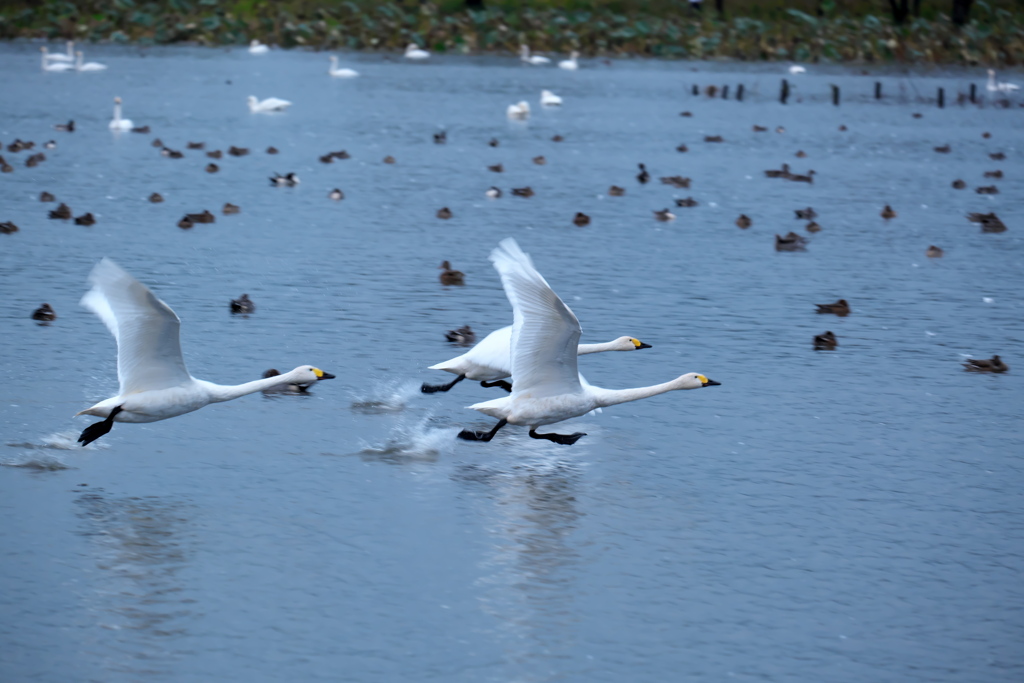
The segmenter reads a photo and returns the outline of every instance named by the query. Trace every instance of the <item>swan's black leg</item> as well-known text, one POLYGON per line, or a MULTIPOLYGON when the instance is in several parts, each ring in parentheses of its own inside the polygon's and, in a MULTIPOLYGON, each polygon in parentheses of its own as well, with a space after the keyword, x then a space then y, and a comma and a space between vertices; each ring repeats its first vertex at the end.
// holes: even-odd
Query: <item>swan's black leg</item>
POLYGON ((458 437, 465 440, 489 442, 502 427, 507 423, 507 419, 502 419, 488 432, 475 431, 467 430, 463 430, 459 433, 458 437))
POLYGON ((550 434, 540 434, 536 432, 535 428, 530 430, 529 436, 536 439, 543 439, 564 445, 571 445, 587 434, 585 433, 575 433, 570 435, 550 434))
POLYGON ((480 385, 485 388, 500 387, 511 393, 512 389, 512 384, 504 380, 497 380, 492 382, 485 381, 481 381, 480 385))
POLYGON ((452 388, 466 377, 464 374, 460 374, 456 379, 449 383, 444 385, 429 385, 425 383, 421 386, 421 392, 425 393, 446 392, 452 388))
POLYGON ((108 417, 102 421, 93 424, 85 428, 79 437, 78 441, 83 447, 98 439, 109 432, 112 428, 115 416, 122 411, 122 406, 116 406, 111 411, 108 417))

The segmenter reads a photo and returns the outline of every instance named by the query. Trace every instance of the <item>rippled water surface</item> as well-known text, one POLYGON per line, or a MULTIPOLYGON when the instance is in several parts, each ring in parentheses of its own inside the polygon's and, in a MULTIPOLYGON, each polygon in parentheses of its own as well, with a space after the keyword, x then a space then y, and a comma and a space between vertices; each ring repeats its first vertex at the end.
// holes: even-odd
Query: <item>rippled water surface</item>
POLYGON ((110 64, 106 73, 42 74, 33 44, 0 46, 0 141, 57 139, 44 164, 26 169, 25 153, 3 153, 15 172, 0 176, 0 216, 22 230, 0 238, 4 360, 0 370, 0 601, 0 680, 9 681, 836 681, 1019 681, 1024 678, 1023 413, 1022 110, 955 105, 975 74, 870 74, 821 66, 798 78, 790 105, 775 102, 782 67, 587 61, 578 73, 525 68, 512 59, 441 57, 419 65, 375 55, 342 57, 363 76, 332 81, 323 54, 277 51, 258 59, 244 51, 95 49, 87 57, 110 64), (467 380, 446 394, 421 395, 418 385, 452 377, 425 367, 462 352, 443 333, 467 323, 481 334, 511 322, 511 311, 486 255, 505 236, 514 236, 581 320, 589 343, 632 334, 654 348, 584 357, 580 366, 592 383, 613 388, 652 384, 697 370, 723 386, 660 396, 559 425, 589 434, 572 448, 530 439, 523 428, 507 427, 489 444, 457 441, 457 430, 493 423, 463 406, 500 395, 467 380), (90 267, 106 254, 147 284, 180 314, 186 361, 195 376, 231 384, 310 362, 339 376, 304 396, 250 396, 162 423, 122 425, 85 450, 73 443, 88 420, 72 414, 117 391, 114 341, 98 319, 78 305, 90 267), (773 234, 804 230, 792 211, 811 205, 823 227, 803 253, 776 253, 773 234), (505 120, 508 103, 536 99, 544 87, 564 96, 565 105, 518 124, 505 120), (98 221, 90 228, 47 219, 42 189, 98 221), (215 175, 187 141, 252 148, 247 157, 224 157, 215 175), (125 115, 154 132, 114 136, 107 129, 113 96, 125 98, 125 115), (959 361, 998 353, 1012 368, 1004 375, 965 374, 959 361), (745 102, 692 96, 689 85, 746 84, 745 102), (284 115, 251 115, 244 104, 248 94, 294 101, 284 115), (813 186, 763 177, 782 163, 817 173, 813 186), (963 215, 996 210, 1010 230, 985 235, 963 215), (467 274, 465 287, 441 287, 436 266, 445 259, 467 274), (689 195, 700 204, 661 224, 650 213, 689 195), (843 297, 854 309, 847 318, 816 315, 814 305, 843 297), (227 303, 245 291, 256 302, 255 315, 232 318, 227 303), (217 212, 217 223, 179 230, 182 213, 217 212), (810 338, 828 329, 840 338, 835 351, 813 351, 810 338), (271 188, 266 176, 293 171, 302 179, 297 188, 271 188), (41 327, 28 316, 44 300, 59 318, 41 327), (184 160, 161 158, 152 138, 185 152, 184 160), (694 178, 689 191, 658 183, 671 174, 694 178), (352 158, 325 165, 317 156, 343 148, 352 158), (639 161, 655 176, 648 186, 634 180, 639 161), (922 101, 945 86, 947 109, 922 101), (57 134, 50 125, 72 118, 79 130, 57 134), (842 86, 843 106, 828 102, 831 83, 842 86), (507 191, 528 184, 537 195, 523 200, 507 191), (972 188, 995 182, 1001 194, 977 195, 972 188), (593 217, 586 229, 571 224, 577 210, 593 217), (930 243, 946 249, 942 260, 923 256, 930 243), (219 215, 224 201, 241 206, 240 216, 219 215), (888 202, 900 215, 887 223, 878 214, 888 202), (886 99, 871 100, 873 81, 882 80, 886 99), (754 219, 749 231, 733 225, 740 212, 754 219), (483 196, 491 184, 507 192, 496 201, 483 196), (625 197, 605 196, 611 183, 627 188, 625 197))

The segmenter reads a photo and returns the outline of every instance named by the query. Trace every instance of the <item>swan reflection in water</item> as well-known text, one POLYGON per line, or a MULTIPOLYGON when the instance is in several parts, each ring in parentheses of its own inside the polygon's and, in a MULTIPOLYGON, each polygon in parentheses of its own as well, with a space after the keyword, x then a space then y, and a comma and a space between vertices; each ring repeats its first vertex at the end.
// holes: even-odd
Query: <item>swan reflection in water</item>
POLYGON ((575 606, 577 567, 581 560, 580 552, 572 537, 583 514, 578 510, 576 501, 581 475, 574 464, 553 459, 521 463, 503 470, 477 465, 465 465, 453 476, 473 490, 474 495, 487 509, 481 513, 491 538, 489 556, 483 560, 477 585, 482 610, 497 620, 510 665, 533 666, 567 653, 577 646, 579 614, 575 606))
POLYGON ((114 670, 138 674, 173 671, 175 662, 186 656, 185 650, 175 651, 174 640, 186 635, 186 624, 195 618, 181 573, 191 561, 191 504, 163 497, 113 497, 98 491, 88 491, 77 497, 77 513, 82 523, 79 533, 91 541, 90 546, 99 575, 90 581, 97 591, 83 597, 94 613, 98 627, 96 638, 115 650, 134 654, 126 660, 107 660, 114 670))

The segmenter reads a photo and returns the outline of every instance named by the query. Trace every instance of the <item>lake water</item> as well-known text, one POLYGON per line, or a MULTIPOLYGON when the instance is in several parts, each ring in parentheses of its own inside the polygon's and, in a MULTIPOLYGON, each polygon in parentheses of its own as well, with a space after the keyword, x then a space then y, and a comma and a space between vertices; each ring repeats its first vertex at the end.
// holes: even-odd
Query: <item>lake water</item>
POLYGON ((0 45, 0 141, 57 139, 44 164, 26 169, 27 152, 3 154, 16 170, 0 177, 0 216, 22 230, 0 238, 4 359, 0 370, 0 578, 0 681, 609 681, 1020 681, 1024 676, 1024 360, 1024 179, 1022 110, 955 105, 955 93, 983 80, 982 70, 919 74, 811 66, 785 107, 775 100, 784 66, 586 60, 578 72, 523 67, 513 58, 436 57, 421 65, 376 55, 342 55, 363 76, 350 82, 328 78, 325 54, 277 51, 257 58, 243 50, 95 48, 86 57, 110 65, 105 73, 41 73, 35 44, 0 45), (592 383, 615 388, 659 383, 692 370, 723 385, 622 405, 550 429, 588 432, 574 447, 532 440, 524 428, 506 427, 490 444, 458 441, 459 428, 489 428, 493 421, 463 407, 501 394, 467 381, 446 394, 420 395, 418 385, 453 377, 425 367, 461 353, 443 333, 467 323, 481 335, 511 322, 511 310, 486 255, 503 237, 514 236, 582 322, 587 343, 634 335, 654 348, 584 357, 580 366, 592 383), (233 384, 309 362, 339 376, 304 396, 250 396, 162 423, 121 425, 87 449, 73 443, 89 420, 72 414, 117 392, 114 341, 99 320, 78 305, 90 268, 104 255, 114 259, 177 310, 188 367, 196 377, 233 384), (792 211, 811 205, 823 229, 802 253, 776 253, 773 234, 804 230, 792 211), (46 219, 43 189, 98 221, 92 228, 46 219), (215 175, 187 141, 252 148, 250 156, 223 158, 215 175), (153 133, 113 135, 107 128, 114 96, 123 97, 126 116, 153 133), (744 102, 690 96, 690 84, 746 85, 744 102), (1002 376, 963 373, 960 361, 1000 354, 1012 369, 1002 376), (252 115, 244 103, 248 94, 294 101, 285 114, 252 115), (1010 230, 984 235, 964 214, 996 211, 1010 230), (814 185, 764 178, 763 169, 817 170, 814 185), (445 259, 467 274, 465 287, 441 287, 437 267, 445 259), (651 213, 689 195, 700 203, 662 224, 651 213), (523 98, 535 106, 528 123, 508 122, 504 108, 523 98), (179 230, 183 212, 215 211, 217 223, 179 230), (849 317, 817 315, 813 304, 848 299, 849 317), (247 291, 256 314, 232 318, 227 303, 247 291), (840 339, 835 351, 813 351, 811 338, 829 329, 840 339), (41 327, 28 316, 46 300, 59 319, 41 327), (565 98, 557 111, 536 106, 542 87, 565 98), (271 188, 267 176, 297 172, 296 188, 271 188), (184 160, 161 158, 152 137, 186 153, 184 160), (671 174, 694 178, 689 191, 658 183, 671 174), (317 156, 343 148, 352 158, 326 165, 317 156), (947 109, 920 100, 946 87, 947 109), (655 178, 643 187, 633 178, 641 161, 655 178), (58 134, 50 125, 70 119, 78 131, 58 134), (842 87, 842 107, 828 101, 832 82, 842 87), (537 196, 514 198, 508 190, 528 184, 537 196), (586 229, 571 224, 577 210, 593 217, 586 229), (979 196, 972 188, 994 183, 1001 194, 979 196), (900 214, 888 223, 878 216, 886 202, 900 214), (942 260, 924 257, 931 243, 946 249, 942 260), (241 206, 240 216, 221 216, 224 201, 241 206), (885 100, 870 98, 875 79, 884 82, 885 100), (749 231, 733 225, 740 212, 754 219, 749 231), (507 193, 495 201, 483 196, 491 184, 507 193), (627 188, 625 197, 606 197, 612 183, 627 188))

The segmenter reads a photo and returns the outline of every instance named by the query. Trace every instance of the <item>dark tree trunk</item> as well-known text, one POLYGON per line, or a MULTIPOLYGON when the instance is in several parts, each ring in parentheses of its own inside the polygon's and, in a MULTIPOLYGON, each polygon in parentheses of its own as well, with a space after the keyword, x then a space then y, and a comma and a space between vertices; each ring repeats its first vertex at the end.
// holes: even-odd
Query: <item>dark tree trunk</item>
POLYGON ((715 6, 717 15, 720 20, 724 20, 725 16, 724 5, 724 0, 715 0, 715 6))
POLYGON ((914 0, 913 5, 913 14, 916 18, 920 16, 921 0, 914 0))
POLYGON ((953 0, 953 4, 951 16, 954 25, 959 26, 965 25, 969 20, 969 16, 970 10, 973 0, 953 0))
POLYGON ((904 23, 909 13, 909 0, 889 0, 892 12, 893 20, 895 24, 900 25, 904 23))

